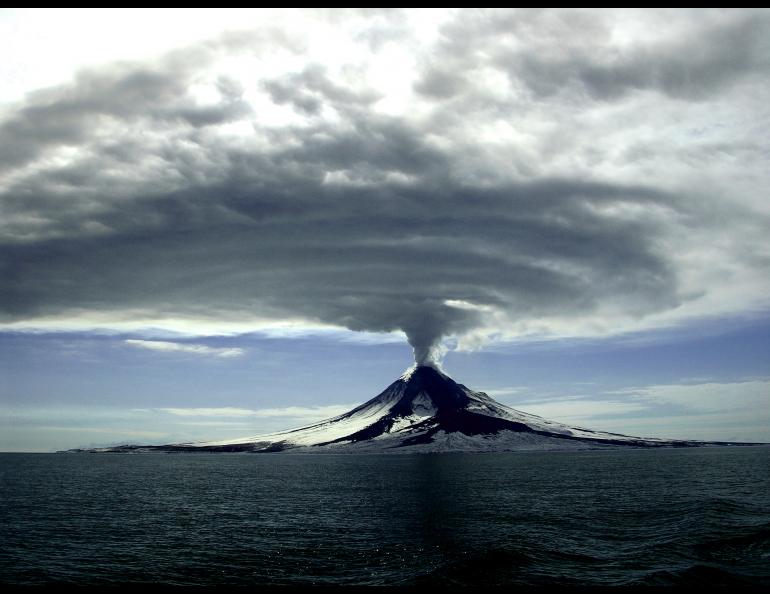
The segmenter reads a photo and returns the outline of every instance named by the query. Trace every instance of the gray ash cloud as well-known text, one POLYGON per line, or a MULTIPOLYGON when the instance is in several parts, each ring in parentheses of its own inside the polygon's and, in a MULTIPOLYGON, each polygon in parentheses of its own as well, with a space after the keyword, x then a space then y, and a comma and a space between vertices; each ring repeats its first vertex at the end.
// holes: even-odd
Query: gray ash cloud
MULTIPOLYGON (((418 359, 427 360, 442 337, 463 334, 493 323, 585 317, 610 311, 637 318, 681 308, 710 288, 687 285, 681 256, 698 249, 699 239, 721 231, 722 257, 729 260, 767 227, 767 216, 748 202, 706 192, 696 179, 689 189, 676 168, 677 188, 665 182, 667 173, 623 175, 625 158, 635 168, 642 147, 620 152, 597 136, 592 154, 579 122, 608 110, 606 129, 616 133, 612 110, 642 93, 657 92, 663 102, 717 102, 739 91, 740 84, 767 85, 767 12, 700 23, 695 47, 682 39, 610 51, 606 23, 594 14, 580 13, 596 32, 569 25, 569 14, 474 12, 446 26, 435 47, 424 48, 414 94, 433 110, 424 118, 387 114, 374 108, 382 93, 363 84, 346 85, 309 55, 304 69, 257 81, 214 75, 219 101, 201 105, 189 89, 229 46, 213 45, 183 50, 152 64, 115 65, 80 73, 72 83, 31 95, 0 121, 0 169, 5 175, 0 197, 2 212, 0 314, 5 323, 79 311, 109 312, 140 311, 169 316, 300 318, 363 331, 405 331, 418 359), (546 118, 551 109, 562 137, 528 150, 514 146, 499 154, 472 136, 475 124, 501 118, 512 125, 546 118), (540 160, 571 149, 601 162, 612 157, 617 175, 587 174, 585 167, 549 167, 540 160), (294 110, 302 122, 272 126, 246 98, 246 88, 294 110), (484 68, 514 82, 507 96, 487 92, 475 83, 484 68), (260 142, 237 142, 219 130, 234 122, 249 122, 260 142), (51 153, 74 149, 72 158, 52 164, 51 153), (563 107, 573 97, 572 121, 563 107), (508 38, 518 35, 522 42, 512 49, 508 38)), ((740 148, 729 142, 716 157, 708 145, 691 157, 729 167, 725 154, 740 148)), ((765 270, 768 262, 762 256, 744 264, 753 271, 765 270)), ((757 137, 752 157, 762 153, 762 141, 757 137)), ((249 47, 247 34, 240 35, 239 47, 249 47)))

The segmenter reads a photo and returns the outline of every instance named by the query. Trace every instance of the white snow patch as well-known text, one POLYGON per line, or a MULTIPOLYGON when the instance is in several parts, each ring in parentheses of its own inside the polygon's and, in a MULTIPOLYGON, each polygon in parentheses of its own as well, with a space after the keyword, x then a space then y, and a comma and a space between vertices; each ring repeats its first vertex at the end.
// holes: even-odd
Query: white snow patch
POLYGON ((308 446, 333 441, 351 435, 368 427, 386 415, 403 394, 403 389, 391 389, 353 411, 311 425, 290 430, 273 433, 220 441, 203 442, 184 444, 199 447, 237 445, 260 442, 276 443, 285 441, 296 446, 308 446))
POLYGON ((586 429, 577 427, 571 427, 567 425, 547 420, 539 416, 523 412, 498 403, 485 394, 468 390, 466 393, 472 401, 467 408, 479 414, 506 419, 524 424, 533 429, 558 434, 591 439, 606 439, 618 441, 627 441, 631 442, 641 440, 651 442, 667 442, 672 440, 653 438, 642 438, 586 429))

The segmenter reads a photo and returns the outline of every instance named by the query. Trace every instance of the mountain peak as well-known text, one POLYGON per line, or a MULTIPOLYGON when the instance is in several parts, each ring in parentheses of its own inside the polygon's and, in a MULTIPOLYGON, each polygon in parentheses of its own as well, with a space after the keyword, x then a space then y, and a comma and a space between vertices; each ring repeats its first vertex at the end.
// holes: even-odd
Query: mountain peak
POLYGON ((496 401, 483 392, 476 392, 456 382, 442 371, 431 365, 413 365, 377 396, 342 415, 296 429, 234 440, 154 446, 122 446, 118 448, 105 448, 100 451, 156 450, 171 451, 232 451, 273 452, 296 449, 305 452, 458 451, 506 451, 519 450, 590 449, 612 447, 671 447, 715 445, 710 443, 635 437, 572 427, 513 409, 496 401))
POLYGON ((436 366, 427 364, 422 364, 420 365, 414 364, 406 369, 399 378, 401 380, 409 380, 416 375, 417 377, 436 374, 446 379, 452 379, 436 366))
POLYGON ((381 451, 385 450, 446 451, 492 451, 526 449, 573 449, 624 446, 645 447, 691 443, 632 437, 572 427, 513 409, 496 401, 483 392, 476 392, 456 382, 436 366, 415 364, 375 397, 344 414, 303 428, 239 440, 198 444, 183 444, 179 447, 227 448, 231 451, 278 451, 300 448, 304 451, 381 451))

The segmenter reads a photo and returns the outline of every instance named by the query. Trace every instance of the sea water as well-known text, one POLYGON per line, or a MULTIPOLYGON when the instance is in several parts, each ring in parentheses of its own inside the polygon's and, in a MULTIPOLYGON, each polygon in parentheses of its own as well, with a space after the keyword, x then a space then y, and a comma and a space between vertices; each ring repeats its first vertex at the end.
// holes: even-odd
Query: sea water
POLYGON ((564 584, 569 585, 770 584, 770 447, 717 448, 478 454, 363 455, 221 454, 0 454, 0 584, 27 584, 306 585, 399 585, 564 584))

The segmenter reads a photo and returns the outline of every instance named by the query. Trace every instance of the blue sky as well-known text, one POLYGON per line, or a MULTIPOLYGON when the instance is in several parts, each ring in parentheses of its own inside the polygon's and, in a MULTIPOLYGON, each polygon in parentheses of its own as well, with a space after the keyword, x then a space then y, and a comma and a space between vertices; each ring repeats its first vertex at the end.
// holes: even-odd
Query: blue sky
POLYGON ((168 11, 0 9, 0 218, 0 411, 0 449, 46 451, 83 445, 229 438, 295 426, 336 414, 373 396, 413 362, 443 366, 455 379, 517 408, 575 425, 645 436, 731 440, 769 440, 768 336, 770 301, 770 9, 471 9, 383 10, 274 9, 168 11))
MULTIPOLYGON (((137 335, 82 333, 5 333, 0 336, 2 419, 0 449, 7 451, 49 451, 63 448, 128 442, 153 443, 246 436, 294 426, 340 413, 377 394, 411 363, 411 348, 397 336, 384 343, 347 333, 272 339, 258 334, 173 340, 184 349, 196 344, 208 350, 158 350, 129 344, 137 335)), ((770 316, 724 320, 668 331, 601 340, 568 340, 496 345, 494 349, 447 353, 443 368, 462 384, 485 391, 506 404, 556 420, 593 428, 646 436, 719 440, 770 441, 770 407, 765 406, 770 385, 770 316)))

